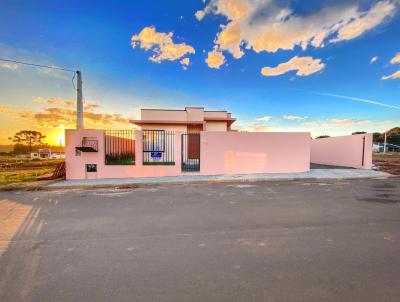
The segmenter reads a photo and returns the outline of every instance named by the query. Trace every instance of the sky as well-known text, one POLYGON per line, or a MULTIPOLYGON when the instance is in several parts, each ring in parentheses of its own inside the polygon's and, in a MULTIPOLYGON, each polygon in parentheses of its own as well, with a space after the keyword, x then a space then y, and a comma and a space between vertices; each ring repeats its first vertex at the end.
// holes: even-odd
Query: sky
MULTIPOLYGON (((95 1, 40 1, 4 0, 0 12, 0 58, 24 61, 82 71, 85 106, 85 124, 87 128, 132 129, 129 119, 140 118, 139 108, 182 108, 186 106, 203 106, 207 110, 228 110, 237 120, 233 128, 246 131, 310 131, 314 137, 320 135, 346 135, 356 131, 381 132, 400 125, 400 0, 363 1, 342 0, 225 0, 95 1)), ((33 67, 0 61, 0 144, 6 144, 16 131, 27 129, 39 131, 47 135, 46 141, 51 144, 63 144, 63 128, 75 128, 75 102, 74 73, 33 67)))

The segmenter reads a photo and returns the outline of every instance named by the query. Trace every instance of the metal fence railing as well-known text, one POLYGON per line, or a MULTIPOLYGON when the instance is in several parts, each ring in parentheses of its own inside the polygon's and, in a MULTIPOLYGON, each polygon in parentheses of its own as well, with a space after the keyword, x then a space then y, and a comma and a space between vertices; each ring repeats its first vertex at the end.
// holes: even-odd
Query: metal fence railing
POLYGON ((174 154, 174 131, 156 130, 143 130, 143 165, 175 165, 174 154))
POLYGON ((105 130, 105 165, 135 165, 135 130, 105 130))

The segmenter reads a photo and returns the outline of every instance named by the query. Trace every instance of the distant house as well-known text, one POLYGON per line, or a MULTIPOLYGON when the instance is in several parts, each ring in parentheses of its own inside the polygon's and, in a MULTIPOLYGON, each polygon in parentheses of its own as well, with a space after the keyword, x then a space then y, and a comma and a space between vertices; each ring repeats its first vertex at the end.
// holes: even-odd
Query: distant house
POLYGON ((37 151, 31 152, 30 156, 33 160, 35 158, 48 159, 54 159, 65 158, 65 154, 61 152, 51 152, 53 151, 49 148, 44 148, 46 149, 38 149, 37 151))
POLYGON ((65 154, 62 152, 52 152, 51 156, 49 157, 52 159, 56 159, 65 158, 65 154))

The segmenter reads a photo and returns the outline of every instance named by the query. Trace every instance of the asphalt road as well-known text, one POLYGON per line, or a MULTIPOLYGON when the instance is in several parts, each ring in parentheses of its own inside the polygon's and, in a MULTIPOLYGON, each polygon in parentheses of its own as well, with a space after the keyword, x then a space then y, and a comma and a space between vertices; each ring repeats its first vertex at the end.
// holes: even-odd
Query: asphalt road
POLYGON ((172 301, 219 301, 319 301, 400 301, 400 179, 395 179, 326 182, 177 185, 121 190, 13 192, 0 192, 0 302, 33 301, 172 301))

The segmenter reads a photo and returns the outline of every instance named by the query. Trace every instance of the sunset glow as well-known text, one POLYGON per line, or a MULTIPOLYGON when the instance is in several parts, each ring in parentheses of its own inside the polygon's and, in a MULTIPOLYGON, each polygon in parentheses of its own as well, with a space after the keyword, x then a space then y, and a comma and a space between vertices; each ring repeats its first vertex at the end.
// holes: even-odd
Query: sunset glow
MULTIPOLYGON (((400 49, 397 40, 400 33, 399 2, 394 0, 346 1, 323 1, 312 3, 298 1, 206 0, 180 1, 174 0, 152 6, 145 1, 126 3, 116 2, 106 8, 74 1, 68 5, 77 6, 72 17, 70 10, 63 9, 63 4, 45 0, 33 5, 27 0, 24 11, 13 1, 3 4, 0 14, 0 58, 11 59, 82 71, 85 106, 85 127, 97 129, 134 129, 128 120, 138 118, 138 108, 181 108, 185 106, 204 106, 213 110, 229 109, 239 119, 234 128, 241 130, 268 131, 310 131, 313 136, 324 134, 334 135, 349 134, 356 131, 380 132, 397 126, 400 119, 399 87, 400 49), (103 24, 104 35, 92 34, 98 31, 98 24, 103 24), (7 24, 13 24, 12 35, 7 24), (101 18, 107 12, 107 20, 101 18)), ((28 66, 2 60, 0 64, 0 144, 10 144, 9 137, 19 130, 29 129, 39 131, 47 135, 46 142, 52 144, 64 144, 63 129, 75 127, 76 79, 74 72, 28 66)))

